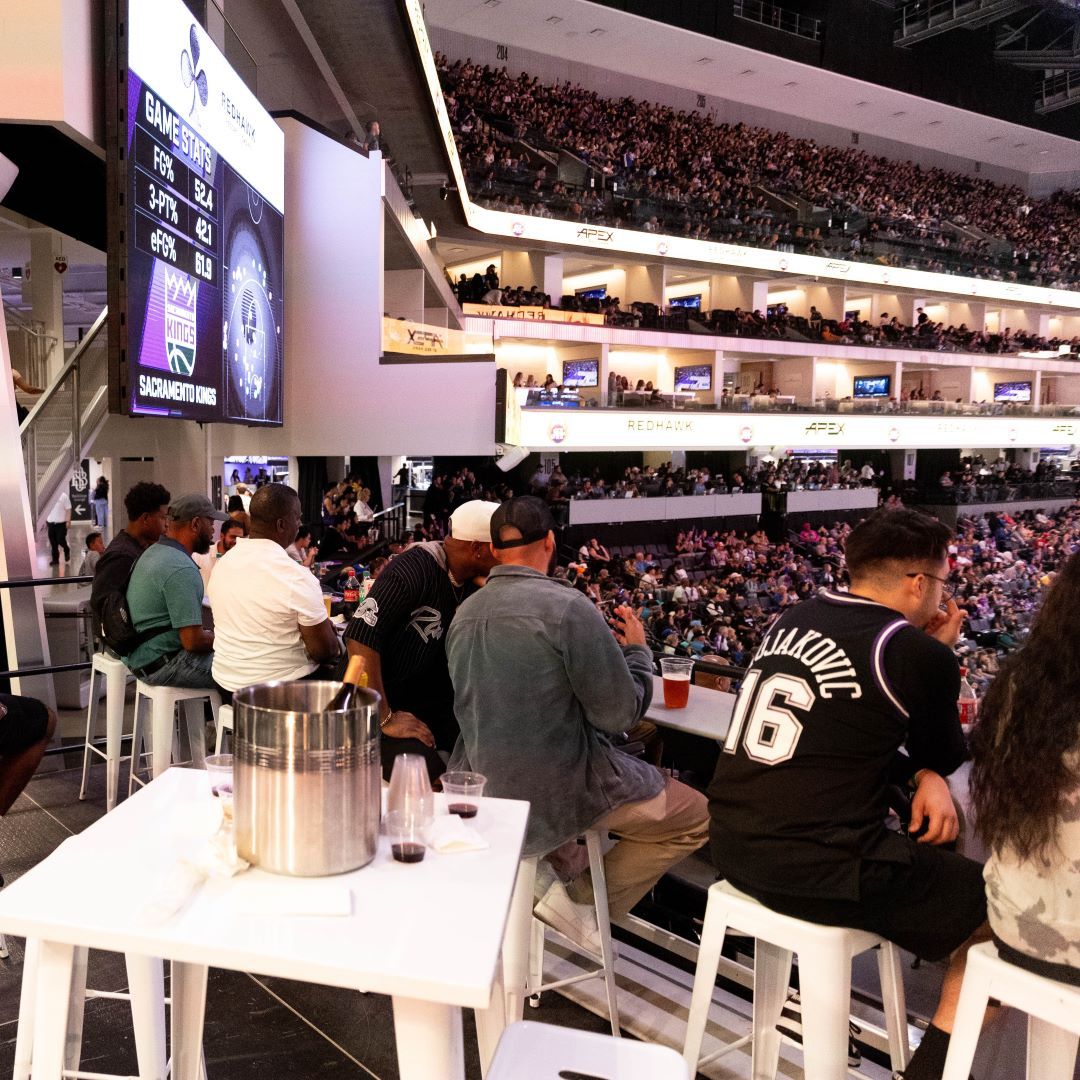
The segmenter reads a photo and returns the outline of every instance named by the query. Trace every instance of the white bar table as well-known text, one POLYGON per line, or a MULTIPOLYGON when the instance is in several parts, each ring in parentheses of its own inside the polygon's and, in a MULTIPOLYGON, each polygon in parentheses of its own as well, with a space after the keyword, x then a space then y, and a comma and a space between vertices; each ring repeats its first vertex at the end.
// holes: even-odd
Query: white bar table
POLYGON ((33 1080, 61 1080, 74 948, 81 946, 172 960, 172 1074, 175 1080, 198 1080, 208 966, 391 995, 399 1066, 402 1080, 464 1080, 461 1008, 475 1009, 481 1058, 486 1065, 505 1022, 501 974, 501 946, 527 822, 528 803, 484 798, 474 825, 490 844, 488 850, 444 856, 429 851, 422 864, 394 863, 386 837, 380 837, 376 859, 363 869, 324 880, 350 888, 353 912, 347 917, 243 914, 238 905, 238 891, 279 889, 300 881, 254 869, 230 879, 212 879, 201 886, 178 913, 159 925, 142 925, 136 915, 174 867, 186 842, 180 820, 194 801, 210 796, 205 772, 172 768, 77 837, 70 838, 47 858, 0 893, 0 931, 40 940, 33 1055, 33 1080))
POLYGON ((653 700, 644 718, 655 724, 685 733, 719 741, 726 738, 736 695, 690 684, 687 708, 679 709, 668 709, 664 704, 662 678, 654 674, 653 700))

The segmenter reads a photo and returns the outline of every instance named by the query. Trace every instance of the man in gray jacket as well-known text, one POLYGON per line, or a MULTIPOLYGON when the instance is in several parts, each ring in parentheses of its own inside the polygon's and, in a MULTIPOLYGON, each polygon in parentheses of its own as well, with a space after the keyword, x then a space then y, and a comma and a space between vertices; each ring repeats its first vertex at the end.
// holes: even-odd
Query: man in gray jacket
MULTIPOLYGON (((611 745, 611 736, 632 727, 646 712, 652 693, 652 658, 642 625, 630 608, 619 609, 614 632, 587 596, 549 576, 557 551, 552 516, 542 500, 527 495, 502 504, 490 519, 495 563, 485 587, 462 603, 449 630, 446 646, 461 733, 450 768, 473 768, 488 777, 486 795, 528 800, 532 806, 523 854, 545 855, 596 825, 620 837, 604 861, 612 917, 626 915, 668 868, 702 846, 707 838, 707 801, 703 795, 611 745)), ((557 880, 535 912, 557 929, 581 940, 581 918, 557 880)))

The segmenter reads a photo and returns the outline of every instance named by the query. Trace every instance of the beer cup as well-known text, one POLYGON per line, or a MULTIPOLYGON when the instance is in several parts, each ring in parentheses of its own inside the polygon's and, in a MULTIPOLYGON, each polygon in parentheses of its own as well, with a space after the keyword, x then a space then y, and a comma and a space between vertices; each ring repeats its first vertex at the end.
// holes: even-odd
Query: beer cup
POLYGON ((687 707, 693 668, 693 660, 685 658, 665 657, 660 659, 660 663, 665 707, 669 709, 679 709, 687 707))

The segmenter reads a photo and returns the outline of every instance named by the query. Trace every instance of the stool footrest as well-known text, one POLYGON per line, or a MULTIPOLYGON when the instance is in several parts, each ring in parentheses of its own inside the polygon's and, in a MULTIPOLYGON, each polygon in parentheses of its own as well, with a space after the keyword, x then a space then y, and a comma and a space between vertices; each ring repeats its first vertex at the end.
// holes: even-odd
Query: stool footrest
POLYGON ((605 977, 605 968, 598 969, 544 984, 530 989, 530 996, 537 996, 543 992, 581 983, 590 980, 605 977))
POLYGON ((726 1044, 710 1054, 699 1059, 698 1067, 699 1071, 705 1066, 713 1063, 729 1053, 751 1044, 753 1040, 753 1035, 749 1034, 729 1044, 726 1044))

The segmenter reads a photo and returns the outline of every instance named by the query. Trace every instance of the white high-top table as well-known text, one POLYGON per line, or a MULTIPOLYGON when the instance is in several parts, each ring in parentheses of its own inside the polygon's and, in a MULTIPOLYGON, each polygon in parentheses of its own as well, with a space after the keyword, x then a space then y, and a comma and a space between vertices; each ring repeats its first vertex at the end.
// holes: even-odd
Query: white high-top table
POLYGON ((60 1080, 75 946, 82 946, 172 960, 172 1074, 175 1080, 198 1080, 208 966, 391 995, 399 1068, 403 1080, 464 1079, 461 1008, 475 1009, 482 1062, 487 1063, 505 1024, 501 972, 501 947, 528 817, 527 802, 485 799, 473 824, 491 846, 487 850, 443 856, 429 850, 422 864, 394 863, 387 838, 381 836, 374 862, 355 872, 321 880, 350 888, 353 914, 344 917, 246 914, 237 909, 236 889, 277 889, 299 880, 251 869, 238 877, 206 881, 174 916, 157 925, 146 925, 135 916, 147 899, 160 894, 162 878, 175 866, 182 843, 176 819, 192 801, 210 797, 206 772, 172 768, 0 892, 0 932, 40 939, 33 1050, 33 1080, 60 1080))
POLYGON ((709 688, 690 684, 688 706, 681 709, 667 709, 664 704, 662 677, 654 675, 653 698, 644 718, 659 726, 719 741, 726 737, 736 696, 709 688))

